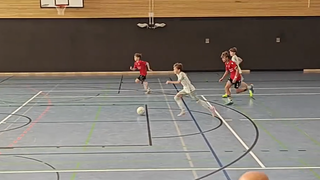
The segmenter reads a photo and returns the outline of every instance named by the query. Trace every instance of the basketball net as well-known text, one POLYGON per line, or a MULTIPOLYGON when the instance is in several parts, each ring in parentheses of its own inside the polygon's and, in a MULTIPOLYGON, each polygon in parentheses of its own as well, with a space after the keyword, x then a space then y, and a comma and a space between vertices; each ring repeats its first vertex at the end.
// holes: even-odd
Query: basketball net
POLYGON ((65 10, 67 6, 68 5, 56 5, 56 10, 57 8, 58 15, 64 15, 65 10))

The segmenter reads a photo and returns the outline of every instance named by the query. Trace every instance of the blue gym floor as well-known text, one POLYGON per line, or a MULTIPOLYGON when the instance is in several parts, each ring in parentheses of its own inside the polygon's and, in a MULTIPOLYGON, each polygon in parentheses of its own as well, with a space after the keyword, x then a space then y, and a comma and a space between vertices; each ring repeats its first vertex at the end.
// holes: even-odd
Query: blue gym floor
MULTIPOLYGON (((217 82, 223 73, 188 73, 200 96, 207 99, 218 110, 218 117, 212 117, 207 111, 187 97, 183 99, 189 112, 184 117, 177 117, 179 110, 173 98, 176 92, 181 86, 165 85, 170 76, 151 76, 147 78, 153 93, 145 95, 140 84, 134 84, 134 76, 86 77, 67 77, 63 78, 45 77, 3 77, 0 81, 0 179, 7 180, 129 180, 193 180, 198 178, 220 180, 237 180, 245 171, 263 171, 273 180, 311 180, 320 179, 320 113, 319 109, 320 95, 320 74, 304 74, 300 72, 255 72, 244 75, 245 82, 254 84, 255 90, 254 99, 250 99, 247 92, 238 95, 234 94, 234 106, 224 106, 225 100, 221 96, 224 92, 224 83, 217 82), (144 116, 137 116, 136 109, 141 106, 146 107, 148 113, 144 116)), ((172 74, 171 79, 177 78, 172 74)))

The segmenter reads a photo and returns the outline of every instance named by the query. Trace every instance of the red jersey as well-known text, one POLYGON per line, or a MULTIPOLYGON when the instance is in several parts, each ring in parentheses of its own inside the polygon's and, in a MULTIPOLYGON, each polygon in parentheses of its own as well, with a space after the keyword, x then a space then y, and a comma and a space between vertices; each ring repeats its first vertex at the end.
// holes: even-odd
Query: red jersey
POLYGON ((147 74, 147 63, 146 61, 138 60, 139 61, 135 61, 134 66, 134 68, 138 69, 140 71, 140 75, 146 76, 147 74))
MULTIPOLYGON (((228 61, 230 62, 225 62, 225 66, 226 70, 230 72, 230 77, 233 81, 236 74, 237 63, 236 65, 236 63, 230 60, 228 61)), ((240 81, 241 79, 241 74, 239 73, 237 77, 236 81, 240 81)))

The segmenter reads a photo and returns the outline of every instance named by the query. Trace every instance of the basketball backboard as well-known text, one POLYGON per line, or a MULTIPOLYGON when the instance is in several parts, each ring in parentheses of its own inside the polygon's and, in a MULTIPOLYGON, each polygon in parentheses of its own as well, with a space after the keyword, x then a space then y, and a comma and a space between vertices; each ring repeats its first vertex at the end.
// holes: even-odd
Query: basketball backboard
POLYGON ((68 5, 67 8, 82 8, 84 7, 84 3, 83 1, 85 0, 40 0, 40 4, 41 8, 55 8, 57 4, 64 4, 68 5))

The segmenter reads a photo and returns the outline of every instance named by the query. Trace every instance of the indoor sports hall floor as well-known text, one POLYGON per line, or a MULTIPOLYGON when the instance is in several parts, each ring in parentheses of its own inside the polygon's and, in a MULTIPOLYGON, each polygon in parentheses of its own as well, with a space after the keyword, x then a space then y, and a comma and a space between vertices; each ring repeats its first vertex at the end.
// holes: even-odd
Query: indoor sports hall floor
MULTIPOLYGON (((320 75, 297 72, 254 72, 245 76, 245 81, 255 85, 255 99, 250 99, 247 93, 234 96, 235 105, 224 107, 225 100, 221 98, 224 83, 217 83, 222 73, 188 73, 200 95, 207 99, 218 110, 220 118, 214 118, 197 104, 185 98, 188 113, 183 117, 176 116, 179 112, 173 96, 181 86, 165 85, 170 76, 150 76, 148 80, 153 91, 151 95, 145 95, 140 85, 134 83, 134 76, 88 77, 69 77, 65 78, 43 77, 3 77, 0 86, 0 180, 11 180, 137 180, 191 180, 203 177, 235 161, 232 165, 203 179, 228 180, 235 180, 246 171, 256 170, 266 172, 272 180, 311 180, 320 179, 320 111, 319 107, 320 97, 320 75), (147 108, 147 116, 138 116, 135 111, 140 105, 147 108), (254 145, 253 152, 245 152, 254 145), (256 131, 255 124, 258 128, 259 135, 256 131), (250 120, 254 120, 255 125, 250 120)), ((177 79, 172 74, 170 78, 177 79)))

